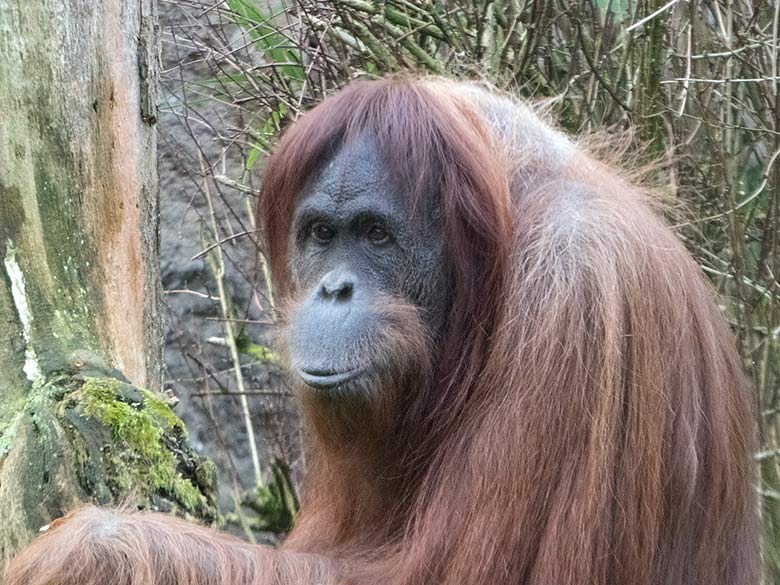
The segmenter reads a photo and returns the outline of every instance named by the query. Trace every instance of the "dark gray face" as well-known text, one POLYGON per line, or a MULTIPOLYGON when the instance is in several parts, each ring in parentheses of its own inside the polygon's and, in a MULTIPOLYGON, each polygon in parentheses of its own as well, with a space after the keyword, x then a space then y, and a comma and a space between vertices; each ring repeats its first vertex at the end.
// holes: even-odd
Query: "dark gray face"
POLYGON ((430 201, 415 210, 399 183, 390 176, 375 147, 369 141, 359 141, 340 150, 303 193, 295 211, 290 235, 291 267, 294 284, 305 296, 291 316, 288 331, 292 368, 308 385, 317 388, 345 387, 381 366, 385 359, 376 348, 389 326, 388 307, 413 305, 417 317, 431 338, 436 338, 441 332, 451 297, 451 287, 443 247, 441 225, 435 203, 430 201))

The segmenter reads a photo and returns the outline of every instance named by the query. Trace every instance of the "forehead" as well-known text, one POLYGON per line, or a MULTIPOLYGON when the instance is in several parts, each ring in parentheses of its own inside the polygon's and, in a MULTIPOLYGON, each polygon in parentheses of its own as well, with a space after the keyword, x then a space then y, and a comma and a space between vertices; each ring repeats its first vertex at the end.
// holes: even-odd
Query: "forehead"
POLYGON ((359 139, 343 146, 327 161, 303 191, 301 203, 318 203, 341 206, 349 204, 357 199, 373 199, 395 208, 403 206, 404 197, 398 178, 393 175, 373 141, 365 139, 359 139))

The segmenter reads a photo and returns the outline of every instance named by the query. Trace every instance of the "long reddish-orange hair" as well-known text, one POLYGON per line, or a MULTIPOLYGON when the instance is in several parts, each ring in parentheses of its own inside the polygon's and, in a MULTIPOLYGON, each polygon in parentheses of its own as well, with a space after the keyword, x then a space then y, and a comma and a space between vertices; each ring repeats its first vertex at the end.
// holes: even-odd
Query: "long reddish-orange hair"
MULTIPOLYGON (((337 148, 363 134, 375 138, 392 173, 406 181, 410 198, 439 196, 456 290, 448 328, 437 363, 442 365, 417 422, 419 444, 435 443, 413 462, 424 470, 412 496, 389 482, 382 488, 392 495, 345 486, 354 510, 377 498, 386 511, 393 493, 411 502, 403 534, 385 550, 393 569, 378 569, 388 583, 532 583, 536 584, 627 583, 753 583, 757 573, 756 501, 752 485, 753 428, 750 395, 730 333, 696 264, 655 212, 645 193, 544 123, 530 109, 475 87, 438 80, 391 79, 355 84, 323 103, 288 131, 268 167, 260 211, 276 281, 287 284, 287 231, 298 193, 337 148)), ((328 520, 345 528, 341 538, 353 548, 378 529, 349 522, 349 507, 328 520)), ((332 542, 338 535, 305 515, 292 542, 322 542, 322 532, 332 542)), ((332 467, 318 486, 316 473, 306 491, 328 494, 331 486, 360 474, 346 464, 343 477, 332 467)), ((327 497, 316 497, 313 508, 328 507, 327 497)))

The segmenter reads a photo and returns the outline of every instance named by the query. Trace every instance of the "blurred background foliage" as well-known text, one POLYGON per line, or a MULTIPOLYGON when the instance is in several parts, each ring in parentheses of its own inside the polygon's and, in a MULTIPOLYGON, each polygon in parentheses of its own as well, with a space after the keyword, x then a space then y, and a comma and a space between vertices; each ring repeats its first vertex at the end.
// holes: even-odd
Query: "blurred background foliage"
MULTIPOLYGON (((653 180, 663 185, 676 209, 672 222, 720 294, 754 387, 761 448, 756 455, 763 515, 767 531, 767 583, 780 583, 780 231, 780 102, 778 68, 780 1, 694 0, 669 1, 597 0, 574 2, 559 0, 448 1, 374 0, 295 1, 231 0, 220 1, 176 0, 182 15, 164 32, 168 52, 186 47, 209 72, 201 76, 186 75, 187 59, 181 58, 166 72, 167 110, 186 128, 195 145, 188 157, 198 197, 205 197, 214 220, 213 197, 224 207, 220 222, 202 218, 204 254, 213 256, 238 237, 252 241, 254 199, 263 161, 283 127, 349 81, 403 71, 477 79, 533 101, 545 100, 554 118, 572 135, 599 133, 627 146, 635 164, 654 163, 653 180), (217 126, 205 113, 216 104, 231 113, 233 122, 217 126), (192 127, 208 126, 207 138, 192 127)), ((225 335, 209 340, 226 348, 233 363, 229 393, 240 397, 257 485, 245 491, 233 486, 234 519, 248 533, 259 528, 283 531, 294 520, 296 470, 304 465, 297 450, 259 449, 254 444, 249 401, 255 399, 240 376, 247 362, 274 370, 274 357, 226 291, 217 285, 211 298, 217 307, 225 335)), ((266 326, 274 319, 273 297, 264 263, 259 258, 254 300, 266 326)), ((264 390, 286 397, 282 381, 273 375, 264 390)), ((217 256, 206 265, 218 282, 222 260, 217 256)))

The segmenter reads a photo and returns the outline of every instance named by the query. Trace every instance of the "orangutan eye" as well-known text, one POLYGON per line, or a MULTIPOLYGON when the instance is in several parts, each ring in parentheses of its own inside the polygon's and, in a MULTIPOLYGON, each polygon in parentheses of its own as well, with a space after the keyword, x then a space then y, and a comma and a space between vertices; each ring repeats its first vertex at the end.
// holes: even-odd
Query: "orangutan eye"
POLYGON ((311 234, 316 241, 323 244, 329 243, 335 236, 335 232, 332 228, 327 225, 323 223, 317 223, 312 226, 311 230, 311 234))
POLYGON ((374 244, 380 245, 388 242, 390 238, 388 233, 385 228, 377 224, 373 224, 369 229, 366 234, 367 239, 374 244))

